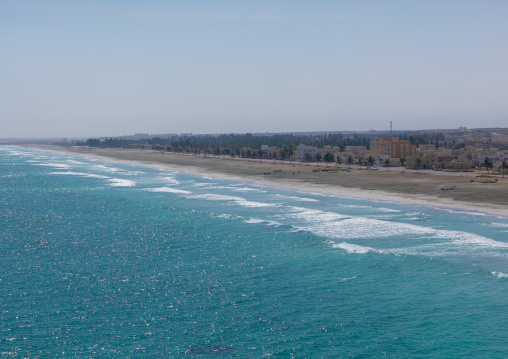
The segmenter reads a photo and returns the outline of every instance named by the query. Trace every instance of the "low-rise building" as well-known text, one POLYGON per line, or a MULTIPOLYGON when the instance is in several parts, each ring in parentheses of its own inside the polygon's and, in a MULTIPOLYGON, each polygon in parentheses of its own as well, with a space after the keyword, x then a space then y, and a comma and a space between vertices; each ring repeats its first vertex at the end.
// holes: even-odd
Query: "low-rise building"
POLYGON ((271 159, 278 156, 278 148, 275 146, 262 145, 261 148, 261 150, 263 153, 264 158, 271 159))
POLYGON ((436 151, 435 145, 433 144, 420 144, 418 148, 417 147, 417 152, 427 152, 436 151))
POLYGON ((471 161, 452 161, 448 162, 443 162, 439 164, 440 169, 447 171, 458 172, 474 172, 475 166, 475 164, 471 161))
POLYGON ((314 161, 315 157, 316 157, 317 149, 315 146, 306 146, 302 144, 300 144, 297 149, 297 155, 298 161, 306 161, 311 160, 309 161, 314 161))
POLYGON ((402 140, 397 137, 390 137, 386 138, 382 137, 378 137, 370 142, 370 153, 373 157, 378 158, 382 156, 387 156, 390 158, 407 158, 412 157, 416 155, 416 146, 411 144, 410 141, 402 140))
POLYGON ((365 156, 365 155, 367 152, 367 150, 365 146, 346 146, 345 148, 345 152, 351 153, 358 156, 365 156))

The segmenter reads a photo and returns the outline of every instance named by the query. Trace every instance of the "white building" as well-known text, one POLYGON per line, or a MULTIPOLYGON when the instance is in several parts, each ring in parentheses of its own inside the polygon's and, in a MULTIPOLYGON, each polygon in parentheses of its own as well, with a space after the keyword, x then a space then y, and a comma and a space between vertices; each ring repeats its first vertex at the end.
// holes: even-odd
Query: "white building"
POLYGON ((306 154, 308 153, 310 157, 311 162, 312 161, 316 158, 317 148, 313 146, 306 146, 302 144, 300 144, 297 149, 297 157, 300 162, 307 161, 306 154))

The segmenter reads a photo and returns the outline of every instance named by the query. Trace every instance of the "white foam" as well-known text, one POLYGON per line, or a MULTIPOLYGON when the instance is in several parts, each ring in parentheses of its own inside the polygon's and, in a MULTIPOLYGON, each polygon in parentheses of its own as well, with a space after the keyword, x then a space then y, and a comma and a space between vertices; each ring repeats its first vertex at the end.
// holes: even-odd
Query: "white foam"
MULTIPOLYGON (((360 238, 366 238, 376 240, 392 237, 399 238, 402 244, 411 244, 412 239, 428 238, 429 243, 424 245, 382 250, 383 253, 435 256, 460 255, 479 253, 491 255, 497 254, 492 250, 507 249, 508 243, 491 239, 477 234, 460 231, 443 230, 406 223, 401 223, 363 217, 352 217, 330 212, 297 207, 289 207, 294 211, 286 216, 298 219, 298 224, 294 225, 296 229, 309 232, 332 239, 350 240, 360 238)), ((360 253, 364 249, 353 247, 347 247, 360 253)))
POLYGON ((463 214, 479 216, 488 216, 491 214, 481 212, 469 211, 463 210, 459 210, 448 208, 436 207, 432 206, 434 207, 429 207, 435 210, 443 211, 454 214, 463 214))
POLYGON ((66 164, 50 163, 34 163, 33 165, 43 166, 56 168, 63 169, 69 169, 70 167, 70 166, 66 164))
MULTIPOLYGON (((392 213, 398 213, 403 212, 400 210, 383 207, 377 207, 362 205, 341 204, 340 205, 341 207, 353 208, 358 209, 365 209, 375 211, 387 212, 392 213)), ((376 201, 371 201, 374 202, 376 201)))
POLYGON ((213 185, 209 184, 211 185, 206 186, 208 190, 209 189, 232 189, 232 187, 225 186, 213 185))
POLYGON ((195 183, 195 186, 200 187, 204 187, 215 186, 218 184, 216 183, 195 183))
POLYGON ((265 222, 265 220, 253 218, 251 218, 246 220, 245 219, 245 223, 252 223, 254 224, 261 223, 265 222))
POLYGON ((340 204, 337 204, 338 206, 350 208, 367 209, 371 209, 374 207, 362 205, 340 204))
POLYGON ((233 219, 243 219, 243 217, 235 215, 229 214, 220 214, 215 216, 218 218, 233 219))
POLYGON ((351 218, 351 216, 339 214, 340 213, 322 211, 322 210, 311 209, 303 207, 289 206, 288 209, 294 213, 289 213, 288 216, 293 217, 309 222, 328 222, 334 220, 341 220, 347 218, 351 218))
POLYGON ((163 180, 167 182, 172 185, 177 185, 181 183, 173 177, 163 177, 163 180))
POLYGON ((119 172, 123 172, 125 171, 119 168, 112 167, 108 167, 103 165, 93 165, 94 169, 95 169, 107 172, 114 173, 119 172))
POLYGON ((278 222, 254 218, 250 218, 250 219, 245 220, 245 223, 256 224, 266 223, 267 225, 274 226, 282 226, 282 224, 278 222))
POLYGON ((292 196, 277 194, 275 194, 275 197, 278 199, 292 200, 296 201, 309 202, 319 202, 319 200, 311 198, 301 197, 292 196))
POLYGON ((72 175, 86 177, 94 178, 109 179, 110 177, 102 175, 79 172, 68 171, 66 172, 52 172, 49 174, 56 175, 72 175))
POLYGON ((508 258, 508 254, 505 252, 508 244, 465 232, 453 232, 446 235, 443 233, 438 233, 435 238, 441 237, 445 239, 452 237, 462 237, 462 239, 435 243, 429 243, 417 246, 389 249, 385 251, 386 253, 412 255, 421 255, 435 257, 449 256, 478 255, 487 255, 490 257, 497 257, 508 258), (500 253, 499 249, 504 249, 500 253))
POLYGON ((417 255, 433 257, 439 257, 452 255, 461 255, 466 253, 456 247, 450 246, 450 243, 431 243, 431 244, 402 248, 394 248, 386 250, 385 249, 385 253, 389 253, 397 255, 417 255))
POLYGON ((133 187, 137 184, 134 181, 125 179, 113 178, 108 179, 108 181, 113 182, 109 185, 111 186, 120 187, 133 187))
POLYGON ((254 192, 265 193, 267 192, 259 189, 244 187, 230 186, 218 185, 214 183, 197 183, 196 186, 203 187, 207 186, 206 187, 213 190, 220 189, 230 190, 234 191, 245 192, 249 191, 250 192, 254 192))
POLYGON ((484 224, 487 226, 502 228, 508 228, 508 223, 492 223, 488 224, 484 224))
POLYGON ((145 189, 146 191, 155 192, 161 192, 179 194, 191 194, 192 192, 184 190, 177 189, 169 187, 163 187, 159 188, 149 188, 145 189))
POLYGON ((345 250, 350 253, 360 254, 364 254, 370 252, 377 252, 382 253, 382 251, 379 251, 373 248, 364 246, 357 245, 345 242, 340 242, 342 243, 334 243, 332 246, 335 248, 339 248, 345 250))
POLYGON ((248 191, 253 192, 266 193, 266 191, 260 189, 247 187, 233 187, 235 186, 231 187, 230 188, 237 191, 248 191))
POLYGON ((403 211, 399 210, 393 209, 382 207, 372 207, 373 209, 378 210, 384 212, 395 213, 399 213, 403 211))
POLYGON ((211 194, 202 194, 198 195, 192 196, 192 198, 197 198, 210 200, 219 201, 230 201, 243 200, 243 198, 232 196, 227 195, 211 194))
POLYGON ((508 243, 494 240, 484 237, 472 234, 461 232, 456 232, 462 238, 453 242, 453 243, 458 244, 466 244, 492 248, 508 248, 508 243))
POLYGON ((7 150, 7 155, 16 156, 24 156, 28 154, 26 153, 13 150, 7 150))
POLYGON ((492 273, 495 277, 500 278, 508 278, 508 274, 507 274, 500 272, 493 271, 492 273))
POLYGON ((214 194, 204 194, 200 195, 189 196, 188 198, 203 199, 215 201, 229 201, 244 207, 271 207, 278 206, 275 204, 249 201, 244 198, 240 197, 224 195, 214 194))

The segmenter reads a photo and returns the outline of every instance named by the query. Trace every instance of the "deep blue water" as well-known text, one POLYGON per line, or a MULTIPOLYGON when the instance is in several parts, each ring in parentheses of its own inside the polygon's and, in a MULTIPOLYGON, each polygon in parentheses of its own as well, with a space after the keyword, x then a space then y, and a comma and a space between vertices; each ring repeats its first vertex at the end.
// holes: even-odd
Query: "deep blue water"
POLYGON ((209 178, 171 170, 100 161, 76 156, 12 147, 0 147, 0 356, 24 358, 83 358, 94 357, 143 358, 327 358, 506 358, 508 354, 508 219, 454 210, 365 201, 209 178))

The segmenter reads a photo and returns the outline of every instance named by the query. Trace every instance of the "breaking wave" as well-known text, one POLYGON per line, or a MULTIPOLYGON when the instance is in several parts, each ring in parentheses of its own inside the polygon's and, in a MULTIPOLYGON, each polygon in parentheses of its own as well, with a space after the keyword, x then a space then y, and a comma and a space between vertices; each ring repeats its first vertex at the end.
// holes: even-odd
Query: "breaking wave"
POLYGON ((179 194, 191 194, 192 192, 184 190, 177 189, 169 187, 162 187, 158 188, 149 188, 145 189, 146 191, 153 192, 161 192, 179 194))
POLYGON ((278 206, 275 204, 267 203, 251 201, 241 197, 232 196, 215 194, 203 194, 199 195, 188 196, 187 198, 202 199, 213 201, 228 201, 244 207, 273 207, 278 206))
POLYGON ((110 186, 117 187, 133 187, 137 184, 134 181, 125 179, 113 178, 111 178, 107 180, 111 182, 110 186))

